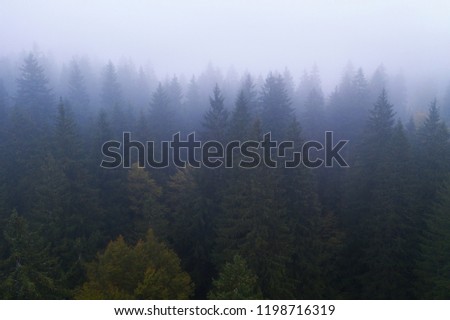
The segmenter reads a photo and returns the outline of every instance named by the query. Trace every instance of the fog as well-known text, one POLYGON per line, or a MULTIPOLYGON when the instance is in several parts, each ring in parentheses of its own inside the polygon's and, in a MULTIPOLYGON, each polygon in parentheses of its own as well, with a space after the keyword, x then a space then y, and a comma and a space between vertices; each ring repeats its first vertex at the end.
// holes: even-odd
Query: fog
POLYGON ((179 1, 125 1, 109 0, 87 1, 46 1, 2 0, 0 15, 0 37, 2 45, 0 56, 7 56, 30 50, 35 47, 63 62, 74 56, 88 56, 93 59, 118 61, 124 58, 130 58, 138 65, 151 65, 158 76, 184 74, 189 77, 202 71, 209 62, 221 68, 225 74, 230 67, 241 72, 246 71, 263 75, 271 70, 282 70, 287 66, 297 80, 303 71, 316 64, 320 70, 324 87, 328 91, 335 86, 348 62, 370 74, 378 65, 383 64, 389 72, 396 73, 401 71, 410 77, 438 77, 440 82, 450 70, 449 54, 450 50, 450 4, 446 0, 420 1, 286 1, 179 1))
MULTIPOLYGON (((449 1, 184 1, 48 1, 0 0, 0 299, 318 299, 450 299, 450 8, 449 1)), ((284 315, 282 306, 270 310, 265 311, 284 315)))

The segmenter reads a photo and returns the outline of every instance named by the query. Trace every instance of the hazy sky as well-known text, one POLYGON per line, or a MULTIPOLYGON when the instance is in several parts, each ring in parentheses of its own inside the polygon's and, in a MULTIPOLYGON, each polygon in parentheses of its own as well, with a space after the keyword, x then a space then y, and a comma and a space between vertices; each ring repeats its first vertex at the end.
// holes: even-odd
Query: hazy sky
POLYGON ((50 1, 0 0, 0 56, 31 49, 36 43, 42 51, 49 52, 61 59, 69 59, 74 55, 87 55, 101 59, 117 61, 120 57, 129 57, 139 64, 144 64, 150 61, 158 74, 185 73, 200 73, 209 61, 225 70, 231 66, 241 71, 262 72, 289 67, 296 76, 316 62, 322 74, 339 74, 349 60, 356 66, 363 66, 369 73, 381 62, 392 72, 414 68, 421 72, 427 71, 450 74, 450 0, 406 1, 395 0, 363 1, 350 0, 272 1, 240 1, 236 0, 218 1, 161 0, 157 1, 119 0, 68 0, 50 1))

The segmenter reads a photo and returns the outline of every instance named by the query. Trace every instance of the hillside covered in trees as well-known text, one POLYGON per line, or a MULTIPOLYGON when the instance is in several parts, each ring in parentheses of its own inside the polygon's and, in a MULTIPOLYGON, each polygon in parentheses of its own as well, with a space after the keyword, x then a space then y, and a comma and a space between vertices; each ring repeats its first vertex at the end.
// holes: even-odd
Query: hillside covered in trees
POLYGON ((2 63, 0 78, 0 299, 397 299, 450 299, 450 156, 449 133, 446 123, 450 123, 450 89, 444 99, 426 101, 419 111, 410 107, 405 84, 401 78, 389 76, 382 66, 369 76, 361 69, 347 68, 332 93, 324 93, 317 67, 295 77, 287 70, 260 75, 230 73, 225 77, 211 65, 201 74, 188 79, 175 76, 160 80, 149 70, 134 67, 132 62, 94 66, 86 59, 73 59, 62 66, 50 79, 48 66, 54 66, 49 58, 32 52, 21 59, 19 67, 2 63), (325 131, 332 131, 336 139, 350 140, 342 152, 350 167, 290 168, 269 168, 262 163, 253 169, 233 168, 178 168, 172 164, 164 169, 133 166, 129 169, 105 169, 101 167, 103 142, 121 139, 123 132, 131 132, 133 140, 167 142, 179 131, 183 137, 194 131, 202 141, 260 140, 268 131, 280 141, 323 141, 325 131))

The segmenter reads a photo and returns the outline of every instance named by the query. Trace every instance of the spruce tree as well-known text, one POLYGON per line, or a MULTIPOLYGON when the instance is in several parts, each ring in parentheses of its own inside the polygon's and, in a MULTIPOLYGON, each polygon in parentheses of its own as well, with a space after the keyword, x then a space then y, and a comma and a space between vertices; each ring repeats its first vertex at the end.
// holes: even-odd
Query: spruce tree
POLYGON ((265 132, 272 131, 272 137, 277 141, 286 137, 286 129, 288 126, 293 115, 293 110, 291 107, 291 98, 289 96, 282 76, 270 73, 265 80, 262 90, 261 98, 262 110, 261 117, 263 129, 265 132))
POLYGON ((238 255, 233 257, 232 262, 227 262, 223 268, 217 279, 213 281, 213 288, 208 294, 208 298, 214 300, 241 300, 262 299, 262 295, 257 283, 257 278, 248 267, 245 260, 238 255))
POLYGON ((417 297, 423 299, 450 299, 450 214, 449 210, 450 206, 450 193, 449 182, 438 193, 438 197, 431 210, 425 215, 426 227, 425 232, 421 240, 421 255, 417 265, 417 274, 419 278, 417 289, 417 297))
POLYGON ((241 90, 236 100, 234 109, 230 120, 229 136, 230 140, 239 140, 242 142, 248 140, 250 133, 250 128, 251 116, 249 108, 248 101, 243 90, 241 90))
POLYGON ((149 173, 143 168, 139 168, 136 162, 128 173, 127 182, 128 200, 130 204, 130 215, 127 230, 127 238, 135 242, 144 238, 148 229, 151 228, 160 239, 167 237, 167 219, 165 209, 160 202, 160 199, 162 190, 151 177, 149 173))
POLYGON ((216 84, 213 91, 213 97, 210 97, 210 108, 204 116, 203 125, 203 131, 202 136, 204 141, 211 140, 215 140, 221 142, 225 142, 226 140, 228 124, 228 112, 224 106, 224 98, 218 85, 216 84))
POLYGON ((8 257, 1 262, 0 276, 1 280, 0 289, 0 296, 4 299, 56 299, 64 297, 64 293, 58 286, 57 279, 58 271, 56 267, 55 259, 50 257, 48 246, 38 235, 30 230, 27 221, 14 210, 13 211, 4 229, 4 237, 8 244, 8 257))
POLYGON ((412 192, 411 151, 401 123, 394 126, 394 117, 393 106, 389 103, 384 90, 379 97, 371 113, 364 137, 364 144, 359 147, 359 156, 356 161, 349 194, 349 206, 346 211, 346 220, 348 238, 345 257, 346 278, 352 281, 345 285, 351 296, 372 299, 404 299, 412 297, 414 279, 412 262, 418 249, 413 245, 417 242, 416 217, 412 208, 412 192))
POLYGON ((48 86, 48 80, 45 74, 44 68, 39 63, 37 59, 33 54, 29 54, 25 59, 23 65, 20 70, 21 72, 17 82, 16 105, 24 109, 32 115, 34 121, 40 126, 46 122, 51 112, 53 101, 51 90, 48 86))

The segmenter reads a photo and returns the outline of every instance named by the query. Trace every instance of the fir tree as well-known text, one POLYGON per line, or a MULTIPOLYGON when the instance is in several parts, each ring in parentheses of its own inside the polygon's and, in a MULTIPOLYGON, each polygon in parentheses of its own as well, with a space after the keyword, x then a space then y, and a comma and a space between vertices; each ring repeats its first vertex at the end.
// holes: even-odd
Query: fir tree
POLYGON ((271 131, 275 141, 286 137, 286 129, 288 126, 292 117, 293 113, 291 106, 291 100, 289 96, 283 79, 281 76, 270 73, 267 77, 263 86, 261 95, 262 109, 261 118, 264 131, 271 131))
POLYGON ((211 140, 216 140, 221 142, 225 142, 226 138, 227 131, 228 125, 228 112, 224 106, 224 98, 218 85, 216 83, 213 93, 213 97, 210 97, 210 109, 206 113, 204 117, 203 126, 203 132, 202 136, 204 141, 211 140))
POLYGON ((55 260, 49 256, 48 247, 37 234, 30 231, 28 225, 27 221, 14 210, 11 215, 4 229, 4 236, 8 244, 9 254, 6 260, 1 262, 1 277, 0 293, 3 299, 53 299, 62 297, 62 292, 58 287, 55 278, 57 274, 55 260))
POLYGON ((20 70, 21 73, 17 81, 16 105, 27 110, 33 116, 33 120, 40 125, 45 124, 48 117, 51 113, 50 112, 53 102, 51 91, 48 86, 48 80, 45 74, 44 69, 33 54, 29 54, 25 59, 24 63, 20 70))
POLYGON ((214 300, 241 300, 262 299, 262 295, 257 283, 257 278, 248 267, 244 259, 238 255, 233 257, 232 262, 227 262, 223 268, 217 279, 213 281, 213 289, 208 293, 208 298, 214 300))

